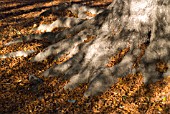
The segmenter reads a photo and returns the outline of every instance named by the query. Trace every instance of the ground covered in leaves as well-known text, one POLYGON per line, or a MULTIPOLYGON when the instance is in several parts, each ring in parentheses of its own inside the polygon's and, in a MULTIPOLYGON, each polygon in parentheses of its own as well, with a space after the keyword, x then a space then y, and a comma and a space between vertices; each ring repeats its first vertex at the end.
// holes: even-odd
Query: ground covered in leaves
MULTIPOLYGON (((149 114, 154 113, 164 113, 166 114, 170 112, 170 78, 168 77, 153 84, 146 86, 143 83, 143 78, 141 74, 133 75, 128 75, 127 77, 118 79, 118 82, 114 85, 107 91, 101 95, 91 98, 84 98, 83 95, 88 85, 86 84, 82 84, 77 88, 72 91, 64 91, 63 88, 68 81, 62 80, 59 78, 45 78, 41 76, 41 73, 51 66, 55 64, 59 64, 67 59, 66 56, 53 60, 53 57, 50 57, 46 60, 40 63, 34 63, 30 62, 31 57, 35 56, 35 53, 25 58, 24 57, 12 58, 0 59, 0 113, 74 113, 78 112, 83 113, 131 113, 136 114, 141 113, 145 113, 149 114), (33 81, 32 83, 29 78, 33 74, 42 79, 39 83, 35 85, 33 81)), ((46 10, 52 6, 56 6, 64 0, 23 0, 25 1, 17 0, 4 0, 0 2, 1 6, 0 7, 0 55, 15 51, 24 50, 30 50, 32 49, 37 50, 37 53, 49 45, 49 43, 44 41, 37 41, 35 40, 28 43, 20 43, 4 47, 3 44, 26 35, 32 34, 33 33, 32 29, 43 23, 51 23, 58 17, 52 13, 45 17, 43 16, 39 16, 42 12, 46 10)), ((83 1, 77 0, 73 0, 74 2, 89 5, 103 7, 111 2, 113 0, 89 0, 83 1)), ((63 15, 72 16, 70 12, 64 11, 59 14, 63 15)), ((54 32, 64 30, 65 28, 55 29, 54 32)), ((70 2, 70 0, 66 0, 63 2, 70 2)))

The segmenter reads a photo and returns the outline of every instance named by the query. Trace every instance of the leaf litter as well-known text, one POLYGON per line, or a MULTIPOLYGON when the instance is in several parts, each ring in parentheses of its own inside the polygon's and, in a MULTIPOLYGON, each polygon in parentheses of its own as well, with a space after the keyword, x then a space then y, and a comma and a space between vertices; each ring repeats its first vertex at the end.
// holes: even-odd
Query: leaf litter
MULTIPOLYGON (((78 87, 71 91, 64 91, 63 88, 68 81, 62 80, 61 78, 55 77, 45 78, 41 76, 42 72, 54 64, 60 64, 65 61, 69 58, 66 54, 62 56, 56 60, 53 60, 54 57, 50 57, 46 60, 41 63, 32 63, 28 60, 36 54, 34 53, 26 57, 8 58, 0 58, 0 90, 0 113, 74 113, 78 112, 85 113, 136 113, 134 114, 143 113, 163 113, 167 114, 170 110, 170 78, 166 78, 162 80, 155 83, 151 84, 146 87, 145 86, 142 81, 142 75, 139 73, 135 75, 131 75, 131 74, 126 77, 118 79, 118 82, 114 85, 107 91, 101 95, 90 98, 87 99, 83 97, 83 94, 86 89, 88 85, 86 84, 82 84, 78 87), (40 82, 40 84, 36 84, 40 82), (35 87, 34 89, 31 87, 35 87)), ((42 10, 38 10, 44 6, 48 7, 55 4, 56 5, 63 1, 55 0, 50 2, 42 3, 37 0, 33 1, 36 3, 22 3, 21 1, 15 2, 4 0, 2 4, 2 16, 4 16, 0 22, 1 27, 0 32, 0 54, 4 54, 9 53, 15 51, 19 51, 24 49, 24 51, 31 50, 41 51, 44 47, 48 46, 42 41, 32 41, 28 43, 24 43, 14 44, 4 47, 3 45, 11 40, 20 38, 22 36, 27 35, 32 33, 32 28, 42 23, 48 23, 53 21, 57 18, 55 15, 51 15, 44 17, 38 17, 39 14, 41 14, 42 10), (16 14, 17 11, 20 11, 20 7, 26 11, 30 9, 34 9, 35 5, 37 10, 30 12, 26 14, 16 14), (9 13, 13 16, 4 15, 9 13)), ((129 49, 125 49, 115 56, 112 57, 108 63, 107 67, 111 67, 118 62, 129 49)), ((113 1, 111 0, 97 0, 95 1, 87 1, 82 3, 89 5, 94 5, 94 6, 107 4, 113 1)), ((157 63, 157 70, 163 72, 168 67, 162 62, 157 63)), ((60 12, 61 15, 76 16, 67 11, 63 12, 60 12)), ((88 42, 93 40, 94 36, 90 36, 83 42, 88 42)), ((53 32, 60 31, 65 29, 56 28, 53 32)), ((90 16, 94 16, 88 12, 86 13, 90 16)), ((72 0, 76 2, 81 2, 78 0, 72 0)), ((69 0, 65 0, 65 2, 69 2, 69 0)))

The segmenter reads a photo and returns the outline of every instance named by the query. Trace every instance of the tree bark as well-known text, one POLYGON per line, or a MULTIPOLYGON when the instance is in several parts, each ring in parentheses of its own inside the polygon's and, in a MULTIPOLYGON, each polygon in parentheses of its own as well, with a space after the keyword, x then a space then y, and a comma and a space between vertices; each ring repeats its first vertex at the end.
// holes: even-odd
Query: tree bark
MULTIPOLYGON (((166 75, 170 75, 168 70, 170 62, 170 23, 170 2, 167 0, 114 0, 108 7, 106 10, 99 14, 95 17, 89 20, 85 21, 81 24, 71 28, 69 32, 76 31, 77 35, 76 35, 70 39, 65 39, 55 44, 58 50, 54 49, 53 53, 58 54, 61 50, 67 50, 69 53, 70 59, 62 64, 54 66, 46 71, 43 75, 47 77, 50 76, 62 76, 67 79, 70 79, 70 82, 63 88, 68 89, 72 89, 81 83, 89 83, 89 88, 84 94, 86 97, 95 95, 104 91, 108 88, 115 83, 117 78, 125 76, 131 73, 141 72, 144 77, 144 83, 154 82, 159 79, 166 75), (122 58, 118 63, 111 67, 107 67, 107 64, 112 56, 117 55, 122 49, 129 49, 127 53, 122 58), (158 71, 156 65, 161 61, 165 62, 164 71, 158 71), (84 41, 83 37, 87 38, 84 33, 95 37, 94 39, 86 43, 84 41), (137 59, 139 63, 137 67, 133 67, 137 59), (143 44, 145 48, 141 48, 143 44), (145 53, 141 54, 143 50, 145 53)), ((66 33, 62 34, 66 36, 66 33)), ((40 59, 42 56, 40 54, 40 59)))
POLYGON ((76 25, 71 28, 64 31, 53 36, 53 39, 49 40, 54 44, 48 47, 42 52, 35 56, 31 61, 41 61, 51 55, 55 55, 56 58, 61 57, 64 53, 70 58, 61 64, 56 65, 45 71, 43 75, 46 77, 59 76, 63 77, 65 79, 70 79, 70 82, 63 88, 68 89, 73 89, 81 83, 89 83, 88 89, 84 95, 86 97, 95 95, 99 93, 103 92, 115 83, 118 77, 123 77, 129 74, 135 74, 141 72, 144 78, 144 83, 147 84, 150 82, 154 82, 164 77, 170 75, 170 16, 170 0, 114 0, 103 12, 98 14, 93 18, 86 20, 82 21, 76 25), (163 68, 159 68, 160 64, 163 65, 163 68))

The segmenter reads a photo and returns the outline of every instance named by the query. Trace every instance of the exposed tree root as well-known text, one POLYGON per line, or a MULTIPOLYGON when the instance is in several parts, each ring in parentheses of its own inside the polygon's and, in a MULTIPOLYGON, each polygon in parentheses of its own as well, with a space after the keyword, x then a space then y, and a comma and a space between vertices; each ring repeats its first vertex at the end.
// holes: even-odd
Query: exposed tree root
POLYGON ((93 15, 96 15, 104 11, 104 9, 97 7, 92 7, 86 6, 79 4, 74 4, 62 3, 64 4, 60 4, 56 7, 53 7, 50 9, 46 11, 41 14, 40 15, 40 16, 44 16, 48 15, 52 13, 57 15, 61 15, 61 14, 64 10, 67 11, 72 11, 70 12, 74 14, 73 15, 79 18, 84 19, 89 19, 93 17, 94 16, 86 15, 89 13, 93 15))
MULTIPOLYGON (((56 76, 63 77, 63 79, 70 79, 69 83, 65 85, 64 89, 72 89, 76 87, 82 83, 88 83, 89 87, 84 96, 86 97, 95 95, 104 91, 116 82, 117 78, 121 77, 138 72, 142 73, 144 77, 144 83, 154 82, 163 77, 170 75, 170 44, 169 37, 170 33, 168 29, 170 24, 169 17, 165 14, 169 11, 168 6, 160 5, 155 0, 147 1, 144 0, 138 1, 135 0, 130 3, 126 1, 115 0, 106 10, 102 11, 96 11, 96 13, 102 12, 95 17, 84 21, 79 21, 74 23, 72 28, 65 30, 59 33, 54 33, 52 36, 52 33, 47 34, 44 38, 53 44, 48 47, 31 59, 34 62, 39 62, 47 58, 52 54, 58 58, 65 54, 70 58, 59 65, 54 65, 42 74, 46 77, 51 77, 56 76), (157 65, 159 61, 166 61, 162 64, 167 67, 164 68, 163 72, 158 71, 157 65), (150 10, 159 7, 160 7, 164 10, 163 14, 162 12, 156 13, 157 10, 150 10), (109 58, 118 56, 116 62, 110 62, 109 58), (146 44, 146 48, 144 50, 140 49, 141 44, 146 44), (156 27, 160 27, 160 33, 156 33, 156 27), (138 67, 134 67, 135 62, 139 63, 138 67), (120 53, 123 49, 128 49, 124 52, 120 53), (159 24, 159 22, 166 23, 164 24, 159 24), (139 5, 141 7, 136 7, 135 5, 139 5), (165 19, 160 18, 165 16, 165 19), (158 24, 154 22, 157 20, 158 24), (112 64, 110 64, 108 68, 108 63, 112 64), (147 18, 151 17, 151 19, 147 18), (74 24, 78 24, 74 26, 74 24)), ((73 12, 84 12, 89 11, 83 6, 79 6, 77 10, 77 4, 67 8, 73 12), (81 9, 83 11, 78 11, 81 9)), ((24 41, 28 41, 34 39, 42 39, 42 35, 36 35, 24 41)), ((50 31, 54 28, 50 26, 53 26, 55 22, 53 24, 49 25, 50 29, 47 27, 48 30, 44 31, 50 31)))
POLYGON ((9 53, 4 55, 0 55, 0 58, 10 58, 23 57, 21 56, 26 57, 31 54, 37 51, 33 50, 28 50, 26 51, 18 51, 9 53))
MULTIPOLYGON (((96 15, 104 11, 100 8, 94 8, 86 6, 83 6, 78 4, 74 4, 69 7, 68 8, 69 4, 64 4, 55 8, 53 8, 53 12, 60 13, 58 12, 63 12, 63 10, 68 10, 72 12, 74 16, 75 15, 78 15, 75 17, 61 17, 57 19, 57 20, 50 24, 42 24, 38 26, 40 27, 34 28, 31 30, 39 33, 44 33, 44 34, 34 34, 27 36, 20 38, 22 39, 17 39, 13 41, 7 42, 9 43, 4 44, 4 46, 9 46, 9 45, 18 43, 22 42, 26 42, 31 41, 35 39, 37 40, 41 40, 47 38, 48 41, 50 42, 50 41, 54 42, 54 37, 59 41, 67 36, 80 32, 80 30, 83 30, 83 28, 87 28, 86 29, 90 27, 90 24, 93 20, 83 23, 84 20, 89 19, 95 16, 88 16, 88 12, 92 14, 92 15, 96 15), (62 32, 64 33, 55 34, 49 33, 45 33, 43 32, 52 32, 55 28, 59 28, 60 27, 64 27, 71 28, 71 30, 65 31, 62 32), (72 27, 75 25, 79 25, 80 23, 80 25, 73 29, 72 27)), ((42 13, 40 16, 42 16, 50 13, 52 9, 51 9, 42 13)))
POLYGON ((77 18, 71 18, 67 17, 69 18, 60 18, 53 22, 54 23, 48 24, 43 24, 39 25, 39 27, 32 30, 35 31, 42 33, 47 32, 52 32, 55 28, 64 27, 68 27, 68 28, 72 27, 77 24, 81 22, 82 21, 84 20, 77 18))

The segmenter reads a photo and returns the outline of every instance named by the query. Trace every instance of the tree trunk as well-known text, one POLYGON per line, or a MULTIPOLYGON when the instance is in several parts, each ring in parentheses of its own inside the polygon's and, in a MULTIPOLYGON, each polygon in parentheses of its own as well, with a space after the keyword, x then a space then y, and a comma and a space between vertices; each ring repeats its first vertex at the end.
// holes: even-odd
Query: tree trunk
POLYGON ((144 78, 144 83, 154 82, 162 77, 170 75, 170 70, 168 69, 170 65, 170 8, 170 0, 115 0, 101 13, 100 13, 93 18, 79 22, 71 28, 60 33, 53 35, 53 39, 50 40, 55 44, 49 46, 46 50, 40 53, 33 58, 32 61, 40 61, 46 58, 50 55, 54 55, 57 57, 61 57, 64 53, 70 58, 61 64, 56 65, 45 71, 43 75, 46 77, 56 76, 60 76, 66 79, 70 79, 70 82, 63 88, 68 89, 73 89, 81 83, 89 83, 88 89, 83 96, 87 96, 86 97, 95 95, 104 91, 110 87, 111 85, 115 83, 117 78, 125 76, 129 74, 135 74, 141 72, 144 78), (163 67, 160 68, 161 64, 163 67))

